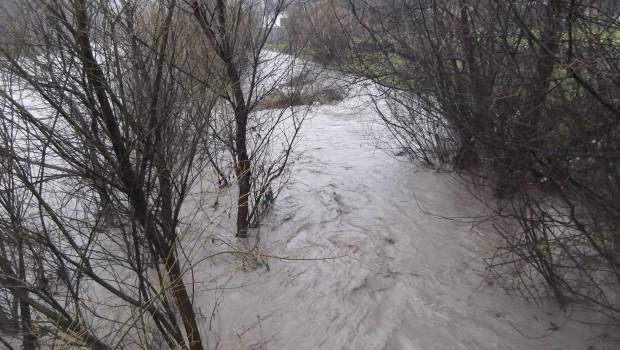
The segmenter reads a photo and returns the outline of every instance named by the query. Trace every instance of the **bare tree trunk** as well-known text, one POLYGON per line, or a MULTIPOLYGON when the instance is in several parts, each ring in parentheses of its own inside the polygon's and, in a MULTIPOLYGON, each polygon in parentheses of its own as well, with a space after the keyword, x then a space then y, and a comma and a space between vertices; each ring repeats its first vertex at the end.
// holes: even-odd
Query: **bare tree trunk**
POLYGON ((474 140, 479 138, 479 135, 485 133, 484 127, 485 123, 482 119, 488 117, 488 104, 487 100, 489 97, 488 84, 484 83, 485 78, 482 73, 482 69, 476 58, 476 53, 475 40, 472 34, 471 22, 467 3, 463 0, 459 0, 459 5, 460 37, 463 47, 468 78, 467 86, 461 83, 458 91, 462 91, 465 98, 460 109, 462 115, 456 117, 462 119, 467 116, 467 125, 462 127, 466 130, 462 132, 463 136, 455 160, 455 166, 458 168, 466 168, 477 162, 480 150, 476 148, 474 140), (472 96, 467 96, 466 90, 472 91, 472 96))
MULTIPOLYGON (((536 66, 528 101, 523 111, 523 118, 517 126, 516 134, 517 139, 512 142, 509 156, 499 162, 498 177, 495 193, 498 198, 510 197, 517 191, 533 167, 532 155, 543 140, 542 136, 545 132, 544 125, 545 102, 547 99, 553 71, 556 62, 560 47, 559 43, 561 30, 561 2, 557 0, 551 0, 546 4, 543 28, 535 48, 536 66)), ((537 37, 527 26, 515 9, 511 7, 517 20, 533 41, 537 37)))
POLYGON ((239 151, 237 159, 237 172, 239 192, 238 199, 237 226, 237 236, 241 238, 247 237, 247 232, 249 224, 249 198, 251 187, 250 183, 251 175, 251 165, 247 155, 245 129, 245 123, 238 123, 237 127, 236 144, 237 148, 239 151))
POLYGON ((233 60, 234 54, 234 49, 231 45, 229 35, 227 31, 226 5, 223 0, 218 0, 215 5, 215 9, 217 16, 217 24, 214 29, 197 2, 193 3, 194 14, 205 34, 215 47, 217 54, 223 62, 225 67, 225 72, 231 88, 231 97, 230 101, 234 110, 235 124, 234 152, 236 156, 236 172, 238 183, 237 227, 236 237, 246 238, 249 224, 249 197, 251 189, 251 161, 248 156, 247 143, 247 125, 249 113, 244 95, 240 73, 233 60))
MULTIPOLYGON (((22 337, 22 345, 24 350, 36 350, 37 338, 34 332, 32 323, 30 305, 23 299, 19 299, 20 312, 22 337)), ((20 237, 18 245, 19 265, 18 276, 21 280, 25 280, 26 272, 23 249, 23 241, 20 237)), ((24 291, 27 298, 29 292, 24 291)))
POLYGON ((166 266, 169 276, 172 281, 172 292, 181 315, 183 323, 189 343, 189 348, 192 350, 202 350, 203 348, 200 331, 196 318, 192 302, 185 285, 183 281, 183 276, 181 272, 177 255, 174 251, 176 245, 173 245, 170 254, 170 258, 166 260, 166 266))

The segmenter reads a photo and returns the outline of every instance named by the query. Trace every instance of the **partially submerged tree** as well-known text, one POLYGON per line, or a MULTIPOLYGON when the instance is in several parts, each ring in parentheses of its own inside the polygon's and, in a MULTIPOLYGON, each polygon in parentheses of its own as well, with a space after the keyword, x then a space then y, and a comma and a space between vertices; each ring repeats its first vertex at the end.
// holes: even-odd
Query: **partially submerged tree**
POLYGON ((268 50, 270 35, 276 24, 277 19, 290 4, 284 0, 273 1, 269 7, 249 0, 234 1, 216 0, 212 1, 190 1, 189 6, 204 39, 212 53, 203 60, 212 78, 204 83, 218 93, 223 102, 219 109, 219 129, 211 128, 215 135, 232 155, 238 187, 238 195, 236 219, 236 236, 243 238, 247 237, 249 227, 257 224, 264 210, 265 197, 280 189, 272 183, 282 177, 299 130, 306 114, 294 107, 295 101, 308 86, 293 78, 304 70, 304 64, 298 61, 294 50, 286 54, 268 50), (261 102, 275 94, 282 94, 288 108, 279 108, 275 110, 260 108, 261 102))
POLYGON ((0 317, 19 325, 24 348, 33 348, 35 342, 63 343, 105 349, 131 346, 203 349, 205 340, 196 314, 186 272, 191 266, 182 257, 186 248, 182 240, 181 207, 209 160, 202 155, 214 98, 204 86, 182 71, 192 71, 193 53, 185 46, 175 17, 179 10, 174 0, 159 2, 39 1, 20 1, 21 14, 28 25, 23 47, 0 46, 0 107, 0 167, 0 251, 0 317))

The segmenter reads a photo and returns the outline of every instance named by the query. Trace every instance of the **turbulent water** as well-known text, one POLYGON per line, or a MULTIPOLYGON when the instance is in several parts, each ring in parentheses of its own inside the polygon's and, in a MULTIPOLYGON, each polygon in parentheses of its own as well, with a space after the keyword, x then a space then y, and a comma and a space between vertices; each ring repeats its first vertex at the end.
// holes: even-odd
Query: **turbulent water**
MULTIPOLYGON (((194 277, 201 282, 196 292, 205 334, 209 334, 209 347, 227 349, 601 349, 598 344, 606 334, 570 319, 571 313, 561 313, 551 305, 540 307, 508 295, 498 286, 485 279, 482 258, 492 252, 494 239, 491 232, 462 221, 443 219, 437 216, 468 216, 480 213, 482 206, 451 177, 413 164, 376 148, 366 135, 373 111, 359 107, 360 98, 352 98, 332 106, 321 106, 312 111, 304 126, 293 164, 290 181, 277 199, 260 230, 259 250, 269 266, 242 267, 241 257, 227 254, 205 260, 194 269, 194 277)), ((229 248, 219 240, 235 244, 226 224, 220 224, 218 238, 199 244, 194 251, 195 259, 229 248)), ((232 192, 222 197, 235 197, 232 192)))
MULTIPOLYGON (((553 304, 538 306, 506 294, 502 288, 485 277, 482 257, 491 255, 496 240, 491 230, 462 221, 445 219, 474 216, 483 212, 483 207, 449 175, 418 166, 375 147, 368 133, 369 129, 381 134, 372 109, 359 96, 348 98, 338 104, 315 107, 309 114, 292 157, 290 178, 259 229, 260 240, 253 251, 260 263, 256 267, 253 258, 237 253, 241 249, 232 231, 235 197, 234 186, 218 189, 213 178, 205 177, 188 205, 183 222, 188 224, 181 246, 192 268, 185 277, 186 283, 193 279, 192 289, 208 349, 412 349, 610 349, 620 345, 607 339, 614 335, 573 320, 575 313, 559 311, 553 304)), ((114 305, 107 312, 120 315, 119 319, 130 317, 125 307, 114 305)), ((89 293, 98 294, 94 287, 89 293)))

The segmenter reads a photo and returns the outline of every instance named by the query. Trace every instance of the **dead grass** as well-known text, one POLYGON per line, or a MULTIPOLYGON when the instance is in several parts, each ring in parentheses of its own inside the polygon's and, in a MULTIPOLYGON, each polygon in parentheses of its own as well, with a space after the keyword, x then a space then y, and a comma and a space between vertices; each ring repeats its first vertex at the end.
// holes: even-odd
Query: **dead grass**
POLYGON ((274 92, 266 96, 260 101, 256 107, 257 111, 264 110, 281 109, 296 106, 319 104, 328 104, 337 102, 343 100, 344 94, 340 89, 332 88, 327 88, 320 91, 311 93, 303 93, 297 92, 288 94, 281 91, 274 92))

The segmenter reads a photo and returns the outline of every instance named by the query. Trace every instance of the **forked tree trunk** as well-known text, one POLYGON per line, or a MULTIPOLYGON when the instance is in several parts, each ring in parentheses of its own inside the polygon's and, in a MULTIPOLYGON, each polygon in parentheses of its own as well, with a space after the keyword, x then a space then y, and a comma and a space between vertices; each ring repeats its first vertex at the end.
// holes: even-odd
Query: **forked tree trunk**
MULTIPOLYGON (((107 128, 112 146, 119 161, 120 177, 138 220, 145 231, 146 237, 165 262, 166 272, 172 283, 172 292, 184 326, 190 350, 203 350, 200 332, 189 294, 183 282, 175 247, 176 235, 173 219, 172 208, 172 189, 169 172, 165 164, 162 152, 156 160, 160 173, 160 194, 162 194, 162 218, 163 233, 160 237, 153 229, 157 226, 156 219, 151 216, 146 195, 141 186, 141 182, 133 169, 127 148, 119 126, 119 122, 106 93, 106 77, 94 56, 90 40, 87 6, 85 0, 79 0, 75 5, 77 20, 76 40, 80 50, 80 56, 86 76, 93 88, 93 92, 102 108, 101 118, 107 128)), ((156 130, 157 135, 162 130, 156 130)))

